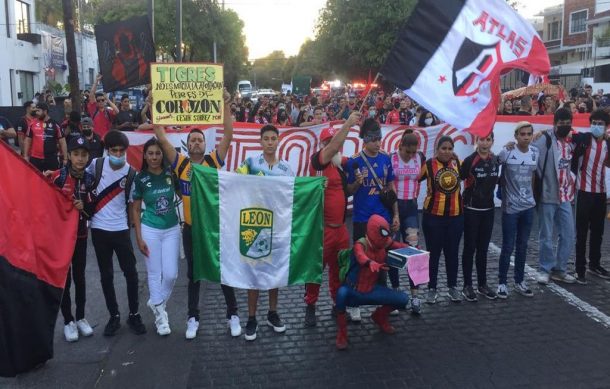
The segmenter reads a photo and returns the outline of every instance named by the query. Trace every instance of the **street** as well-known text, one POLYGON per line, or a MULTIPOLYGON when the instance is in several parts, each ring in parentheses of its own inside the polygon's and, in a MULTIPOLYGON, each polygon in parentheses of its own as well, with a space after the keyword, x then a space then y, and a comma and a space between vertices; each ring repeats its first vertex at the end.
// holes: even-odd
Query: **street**
MULTIPOLYGON (((325 280, 318 306, 318 327, 309 329, 303 327, 305 305, 302 301, 303 286, 280 289, 279 313, 289 329, 278 335, 265 325, 267 300, 265 292, 259 304, 259 333, 255 342, 246 342, 243 337, 231 338, 226 325, 224 300, 218 285, 206 284, 202 289, 200 330, 196 340, 188 341, 184 338, 186 314, 186 263, 181 261, 179 278, 167 307, 173 334, 163 339, 155 333, 152 312, 145 306, 148 295, 143 257, 138 253, 138 267, 140 282, 140 310, 149 333, 142 336, 132 334, 125 323, 127 308, 124 279, 115 260, 115 280, 123 325, 117 336, 110 338, 101 335, 108 317, 99 282, 99 273, 91 243, 88 250, 86 317, 94 328, 94 336, 69 345, 63 338, 63 320, 59 314, 55 330, 55 357, 36 370, 13 379, 0 379, 0 388, 200 388, 330 388, 343 386, 353 388, 492 388, 525 387, 548 388, 609 388, 610 382, 610 282, 588 275, 589 285, 537 285, 533 278, 537 260, 537 224, 530 238, 525 278, 534 292, 533 299, 511 293, 507 300, 488 300, 479 296, 479 302, 451 303, 443 294, 446 290, 444 264, 440 265, 439 284, 442 296, 436 306, 425 305, 420 317, 404 312, 390 318, 397 331, 394 335, 383 335, 370 319, 371 307, 363 307, 361 324, 349 324, 349 349, 342 353, 335 349, 335 324, 330 315, 331 304, 325 280)), ((500 213, 498 209, 489 255, 488 277, 491 286, 496 287, 499 250, 501 243, 500 213)), ((245 290, 237 293, 243 328, 247 319, 245 290)), ((606 239, 602 249, 604 266, 609 267, 610 240, 606 239)), ((404 273, 401 278, 401 287, 409 286, 404 273)), ((512 287, 512 265, 509 274, 509 291, 512 287)), ((458 287, 462 287, 461 266, 458 287)))

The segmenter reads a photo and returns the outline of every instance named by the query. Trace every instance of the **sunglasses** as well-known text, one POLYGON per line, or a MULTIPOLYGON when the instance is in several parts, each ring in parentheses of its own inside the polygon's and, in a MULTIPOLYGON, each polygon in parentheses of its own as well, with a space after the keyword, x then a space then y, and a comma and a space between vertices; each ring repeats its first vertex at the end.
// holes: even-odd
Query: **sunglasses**
POLYGON ((372 142, 381 141, 382 137, 380 136, 370 136, 372 137, 367 136, 365 137, 364 138, 364 142, 367 143, 372 142))
POLYGON ((96 99, 97 102, 105 102, 105 99, 96 99))

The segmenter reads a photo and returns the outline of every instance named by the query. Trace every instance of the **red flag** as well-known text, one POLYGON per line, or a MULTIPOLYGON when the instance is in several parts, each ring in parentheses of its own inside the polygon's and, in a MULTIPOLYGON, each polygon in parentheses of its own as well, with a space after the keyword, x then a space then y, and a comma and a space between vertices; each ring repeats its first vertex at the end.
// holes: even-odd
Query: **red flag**
POLYGON ((72 200, 66 197, 4 143, 0 143, 0 239, 0 376, 12 376, 28 370, 53 357, 53 333, 65 282, 76 240, 78 213, 72 205, 72 200))

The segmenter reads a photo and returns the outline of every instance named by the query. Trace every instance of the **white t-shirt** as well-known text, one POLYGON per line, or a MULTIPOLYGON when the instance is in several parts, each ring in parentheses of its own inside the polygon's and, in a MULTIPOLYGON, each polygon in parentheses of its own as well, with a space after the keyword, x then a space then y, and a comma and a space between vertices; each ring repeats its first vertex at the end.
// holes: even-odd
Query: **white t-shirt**
MULTIPOLYGON (((108 158, 104 158, 104 163, 99 183, 96 190, 98 196, 108 187, 119 180, 119 185, 105 198, 110 200, 96 211, 91 221, 91 228, 101 229, 107 231, 122 231, 128 229, 126 204, 125 199, 125 190, 126 178, 129 171, 130 165, 126 163, 122 168, 115 170, 111 167, 108 158)), ((88 173, 95 175, 95 165, 98 159, 94 159, 87 168, 88 173)))

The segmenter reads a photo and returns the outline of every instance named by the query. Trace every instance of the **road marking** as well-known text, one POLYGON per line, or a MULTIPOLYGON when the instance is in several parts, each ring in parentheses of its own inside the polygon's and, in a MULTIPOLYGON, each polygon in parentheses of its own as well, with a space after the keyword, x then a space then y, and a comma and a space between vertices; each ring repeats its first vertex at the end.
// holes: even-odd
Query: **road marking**
MULTIPOLYGON (((610 316, 607 315, 594 306, 584 301, 572 293, 556 284, 556 283, 551 282, 547 285, 547 289, 564 299, 569 304, 575 307, 586 314, 590 318, 608 328, 610 328, 610 316)), ((525 267, 525 272, 527 276, 535 279, 538 272, 533 268, 526 264, 525 267)), ((492 242, 489 243, 489 252, 499 255, 502 249, 492 242)), ((511 264, 514 268, 514 256, 511 256, 511 264)))

